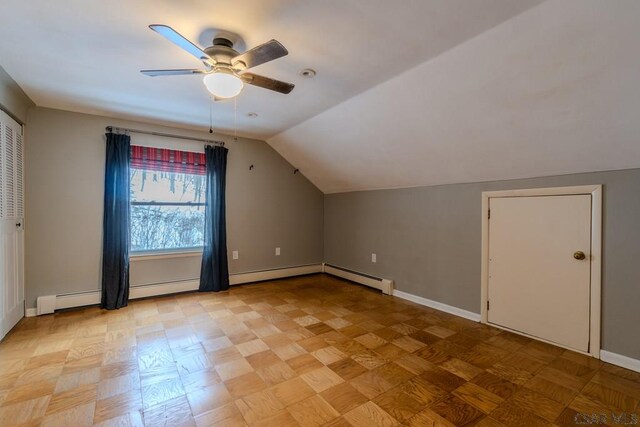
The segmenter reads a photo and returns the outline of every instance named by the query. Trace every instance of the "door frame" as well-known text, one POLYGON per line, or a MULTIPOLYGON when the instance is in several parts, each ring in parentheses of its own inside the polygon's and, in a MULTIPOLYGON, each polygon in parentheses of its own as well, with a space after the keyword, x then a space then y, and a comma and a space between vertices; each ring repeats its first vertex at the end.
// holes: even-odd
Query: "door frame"
MULTIPOLYGON (((489 209, 491 198, 544 196, 577 195, 591 195, 591 223, 590 302, 590 337, 588 354, 596 358, 600 359, 601 333, 601 306, 602 238, 602 185, 585 185, 579 186, 521 189, 482 192, 482 244, 481 283, 481 322, 489 325, 487 309, 489 279, 488 275, 489 267, 489 209)), ((506 328, 491 324, 491 325, 558 346, 562 347, 561 345, 506 328)))

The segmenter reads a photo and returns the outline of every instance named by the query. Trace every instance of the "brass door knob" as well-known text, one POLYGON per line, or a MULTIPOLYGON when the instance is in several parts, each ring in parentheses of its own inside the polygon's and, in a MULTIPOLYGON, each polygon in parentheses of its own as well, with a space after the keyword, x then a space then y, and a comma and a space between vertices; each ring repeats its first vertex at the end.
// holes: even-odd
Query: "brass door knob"
POLYGON ((573 257, 577 260, 584 260, 586 257, 585 253, 581 251, 576 251, 573 255, 573 257))

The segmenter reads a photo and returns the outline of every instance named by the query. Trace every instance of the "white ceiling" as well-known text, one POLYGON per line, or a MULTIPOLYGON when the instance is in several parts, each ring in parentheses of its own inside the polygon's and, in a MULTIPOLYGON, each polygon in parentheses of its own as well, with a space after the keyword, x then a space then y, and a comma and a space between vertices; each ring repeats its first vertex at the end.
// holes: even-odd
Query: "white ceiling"
POLYGON ((268 140, 270 144, 326 193, 347 191, 507 179, 640 167, 640 0, 550 0, 489 30, 400 75, 354 97, 268 140))
MULTIPOLYGON (((3 0, 0 33, 0 63, 39 106, 201 129, 208 128, 208 96, 198 76, 151 78, 140 75, 138 69, 196 67, 200 63, 147 28, 149 23, 165 23, 197 43, 208 27, 224 28, 241 34, 249 48, 275 37, 288 48, 291 55, 256 68, 254 72, 297 84, 296 90, 287 96, 248 86, 238 99, 238 134, 264 139, 325 192, 469 182, 640 167, 640 42, 640 0, 404 0, 400 3, 386 0, 299 0, 87 1, 3 0), (307 66, 318 70, 318 76, 310 81, 297 76, 307 66), (248 112, 259 112, 257 120, 245 117, 248 112)), ((215 105, 215 128, 229 133, 233 128, 233 101, 215 105)))
MULTIPOLYGON (((541 2, 537 0, 404 0, 400 3, 387 0, 196 0, 186 1, 164 0, 64 0, 2 0, 0 35, 0 63, 34 101, 39 106, 189 127, 208 128, 209 118, 208 94, 198 76, 151 78, 140 75, 139 70, 145 68, 180 68, 199 67, 199 62, 147 28, 150 23, 165 23, 196 43, 205 30, 212 27, 238 32, 250 48, 275 37, 290 51, 289 56, 255 68, 256 73, 295 83, 297 88, 287 96, 248 86, 238 98, 238 133, 245 136, 267 138, 292 127, 402 72, 444 52, 541 2), (298 72, 308 66, 318 71, 316 79, 308 80, 298 77, 298 72), (251 120, 244 115, 256 111, 260 117, 251 120)), ((214 107, 214 125, 218 130, 230 132, 233 128, 233 102, 226 101, 214 107)), ((329 134, 323 133, 316 137, 323 139, 329 134)))

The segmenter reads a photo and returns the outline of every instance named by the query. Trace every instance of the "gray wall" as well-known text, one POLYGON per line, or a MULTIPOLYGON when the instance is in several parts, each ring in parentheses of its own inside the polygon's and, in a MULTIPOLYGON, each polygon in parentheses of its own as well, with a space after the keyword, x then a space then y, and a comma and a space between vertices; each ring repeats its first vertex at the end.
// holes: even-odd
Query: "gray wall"
POLYGON ((604 213, 603 236, 604 240, 602 338, 603 349, 634 358, 640 359, 640 263, 637 259, 640 253, 640 169, 570 175, 530 179, 332 194, 325 195, 325 262, 373 275, 395 280, 397 289, 480 314, 481 229, 481 192, 495 190, 597 184, 604 184, 604 213), (371 263, 371 253, 377 253, 377 263, 371 263))
POLYGON ((0 66, 0 108, 12 116, 21 123, 25 123, 27 119, 27 110, 35 105, 33 102, 24 92, 6 71, 0 66))
MULTIPOLYGON (((101 240, 105 144, 104 135, 106 125, 161 131, 209 138, 209 133, 170 128, 44 108, 31 108, 26 127, 27 136, 25 146, 26 170, 25 270, 27 306, 34 307, 37 296, 100 290, 101 240)), ((323 194, 301 174, 293 174, 294 168, 264 142, 240 138, 236 143, 226 136, 217 136, 228 143, 227 203, 228 251, 239 250, 240 260, 229 259, 230 272, 234 273, 320 263, 323 255, 323 194), (282 248, 280 257, 274 255, 276 245, 282 248)), ((137 261, 132 264, 131 285, 199 278, 200 257, 172 259, 137 261)), ((165 143, 170 140, 133 134, 132 143, 165 143)), ((174 144, 184 143, 184 149, 202 148, 202 144, 174 140, 174 144)))

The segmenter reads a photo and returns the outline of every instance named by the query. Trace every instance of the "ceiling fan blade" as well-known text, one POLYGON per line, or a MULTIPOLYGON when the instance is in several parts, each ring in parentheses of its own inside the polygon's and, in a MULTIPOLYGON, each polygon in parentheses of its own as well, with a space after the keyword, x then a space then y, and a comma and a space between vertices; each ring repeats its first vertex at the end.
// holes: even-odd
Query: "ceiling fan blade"
POLYGON ((149 28, 161 35, 171 42, 175 44, 192 55, 208 64, 214 65, 215 61, 201 49, 170 27, 165 25, 155 24, 149 26, 149 28))
POLYGON ((251 73, 243 73, 240 77, 245 83, 275 91, 281 93, 286 94, 290 93, 294 89, 295 85, 251 73))
POLYGON ((240 62, 244 63, 246 69, 248 69, 256 66, 279 58, 287 55, 288 51, 281 43, 276 40, 272 40, 247 51, 235 57, 231 61, 232 65, 236 65, 240 62))
POLYGON ((162 76, 183 75, 200 74, 204 74, 205 72, 201 70, 195 69, 166 69, 164 70, 140 70, 141 73, 151 77, 162 76))

